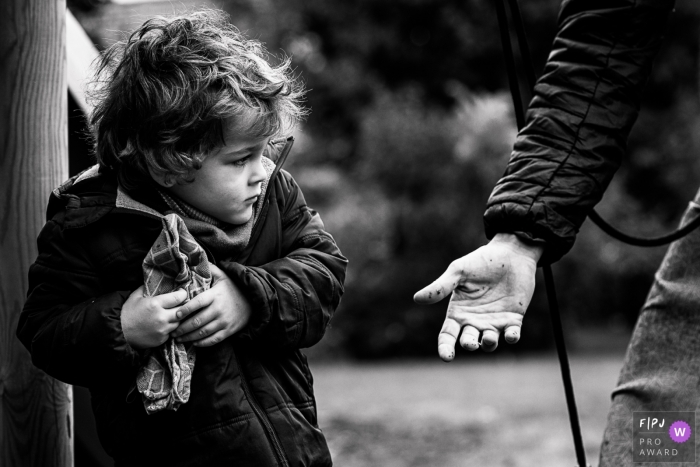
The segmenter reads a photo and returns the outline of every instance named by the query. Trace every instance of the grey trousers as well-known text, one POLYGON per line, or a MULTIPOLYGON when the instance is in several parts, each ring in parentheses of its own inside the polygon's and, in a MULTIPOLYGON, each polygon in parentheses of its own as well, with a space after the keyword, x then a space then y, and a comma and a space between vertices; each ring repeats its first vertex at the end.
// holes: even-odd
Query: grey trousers
MULTIPOLYGON (((671 245, 657 273, 653 284, 639 317, 628 348, 617 386, 612 395, 612 405, 609 413, 600 456, 600 467, 657 467, 664 464, 644 463, 633 463, 632 417, 634 411, 697 411, 700 406, 700 229, 696 229, 687 236, 671 245)), ((700 191, 695 200, 691 202, 683 217, 683 224, 700 214, 700 191)), ((697 463, 665 464, 678 466, 700 465, 697 463)))

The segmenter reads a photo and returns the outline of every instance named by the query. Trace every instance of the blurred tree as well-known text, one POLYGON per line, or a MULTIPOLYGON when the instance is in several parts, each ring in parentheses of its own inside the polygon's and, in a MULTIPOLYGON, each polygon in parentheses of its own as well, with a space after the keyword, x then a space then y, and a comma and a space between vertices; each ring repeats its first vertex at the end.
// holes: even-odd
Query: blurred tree
MULTIPOLYGON (((360 357, 432 354, 445 305, 423 308, 412 305, 412 293, 435 277, 454 259, 485 242, 480 215, 493 184, 504 170, 514 135, 511 105, 505 94, 507 83, 492 1, 356 0, 339 4, 315 0, 274 2, 280 18, 278 30, 260 33, 272 50, 280 48, 292 55, 311 90, 308 100, 313 112, 304 129, 306 142, 292 166, 304 188, 312 187, 308 197, 311 204, 318 206, 351 261, 351 277, 329 343, 360 357), (344 183, 317 184, 319 167, 344 183)), ((673 228, 700 179, 698 152, 697 45, 698 7, 689 0, 680 0, 645 96, 644 111, 629 143, 629 156, 600 208, 620 226, 631 232, 654 234, 673 228)), ((555 268, 567 321, 578 326, 632 325, 663 251, 642 251, 624 246, 585 225, 575 250, 555 268)), ((543 67, 555 32, 559 2, 555 0, 520 1, 537 71, 543 67)), ((552 345, 544 299, 538 295, 531 306, 519 348, 540 348, 552 345)))

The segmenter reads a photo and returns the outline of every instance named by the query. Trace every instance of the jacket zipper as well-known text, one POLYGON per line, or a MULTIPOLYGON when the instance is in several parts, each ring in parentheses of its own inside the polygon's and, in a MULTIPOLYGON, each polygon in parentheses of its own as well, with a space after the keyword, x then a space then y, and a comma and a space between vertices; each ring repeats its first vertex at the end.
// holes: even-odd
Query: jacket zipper
POLYGON ((258 404, 257 400, 250 389, 247 382, 244 371, 237 356, 235 350, 233 354, 239 369, 243 391, 255 414, 261 423, 263 427, 269 442, 272 447, 277 463, 285 467, 289 467, 289 465, 278 437, 267 415, 258 404))
MULTIPOLYGON (((256 416, 261 423, 272 449, 277 462, 284 467, 289 467, 289 463, 286 457, 278 437, 267 415, 261 407, 248 385, 244 370, 234 349, 233 354, 239 369, 243 391, 256 416)), ((272 183, 279 172, 291 149, 294 141, 294 137, 289 137, 286 142, 279 157, 274 170, 270 177, 270 185, 266 191, 265 196, 261 205, 265 211, 261 213, 255 226, 249 243, 253 245, 253 250, 260 232, 260 226, 264 223, 267 212, 270 194, 272 190, 272 183)))

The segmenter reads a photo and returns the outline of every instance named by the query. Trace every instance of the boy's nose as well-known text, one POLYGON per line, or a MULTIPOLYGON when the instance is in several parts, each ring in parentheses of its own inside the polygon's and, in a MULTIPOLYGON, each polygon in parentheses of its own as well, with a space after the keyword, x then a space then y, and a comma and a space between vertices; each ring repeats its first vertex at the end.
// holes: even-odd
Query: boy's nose
POLYGON ((266 179, 267 174, 263 165, 260 157, 254 164, 253 171, 251 175, 250 184, 255 184, 260 183, 266 179))

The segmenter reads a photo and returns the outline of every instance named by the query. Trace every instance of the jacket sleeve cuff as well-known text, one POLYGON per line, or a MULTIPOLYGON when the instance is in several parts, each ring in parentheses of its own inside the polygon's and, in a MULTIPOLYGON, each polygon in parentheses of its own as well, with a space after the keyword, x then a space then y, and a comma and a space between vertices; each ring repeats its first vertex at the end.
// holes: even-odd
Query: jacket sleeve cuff
POLYGON ((272 313, 270 308, 271 298, 275 292, 268 287, 255 273, 252 269, 235 262, 222 262, 219 266, 240 289, 246 297, 250 304, 252 311, 250 319, 247 326, 236 335, 240 338, 248 340, 253 340, 263 333, 264 330, 270 322, 272 313))
POLYGON ((513 202, 505 202, 489 206, 484 215, 484 221, 486 236, 490 239, 499 233, 510 233, 514 234, 527 243, 539 244, 544 246, 543 254, 538 263, 541 266, 556 262, 572 248, 578 231, 572 224, 552 210, 543 205, 538 205, 532 207, 513 202))

